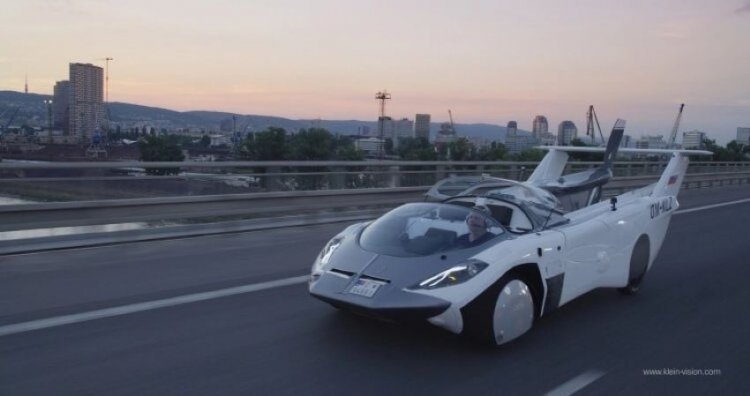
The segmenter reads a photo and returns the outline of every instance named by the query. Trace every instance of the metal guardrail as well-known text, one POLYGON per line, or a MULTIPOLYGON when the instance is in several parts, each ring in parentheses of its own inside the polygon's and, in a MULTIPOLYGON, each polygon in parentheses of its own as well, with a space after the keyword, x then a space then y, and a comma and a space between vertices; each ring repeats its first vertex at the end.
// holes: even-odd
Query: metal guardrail
MULTIPOLYGON (((0 231, 21 230, 54 227, 124 223, 129 222, 235 216, 254 216, 273 217, 292 214, 329 213, 337 211, 370 209, 392 207, 403 203, 420 199, 430 186, 333 190, 279 192, 181 197, 170 197, 102 200, 94 201, 0 205, 0 231)), ((682 188, 709 187, 718 185, 750 183, 750 170, 737 172, 705 173, 693 173, 686 175, 682 188)), ((606 186, 604 194, 611 195, 647 185, 657 180, 658 175, 617 177, 606 186)))

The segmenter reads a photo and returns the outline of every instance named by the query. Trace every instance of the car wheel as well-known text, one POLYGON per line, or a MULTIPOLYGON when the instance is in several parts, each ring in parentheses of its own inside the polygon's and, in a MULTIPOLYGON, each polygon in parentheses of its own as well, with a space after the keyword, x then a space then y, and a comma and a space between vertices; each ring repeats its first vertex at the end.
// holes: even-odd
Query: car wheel
POLYGON ((522 278, 514 274, 508 274, 467 306, 464 313, 465 333, 481 342, 496 345, 504 344, 526 333, 532 326, 535 318, 536 308, 535 297, 529 284, 522 278))
POLYGON ((628 284, 624 287, 618 290, 624 294, 631 295, 638 292, 647 271, 650 257, 650 245, 648 237, 645 235, 641 235, 634 246, 630 261, 628 284))

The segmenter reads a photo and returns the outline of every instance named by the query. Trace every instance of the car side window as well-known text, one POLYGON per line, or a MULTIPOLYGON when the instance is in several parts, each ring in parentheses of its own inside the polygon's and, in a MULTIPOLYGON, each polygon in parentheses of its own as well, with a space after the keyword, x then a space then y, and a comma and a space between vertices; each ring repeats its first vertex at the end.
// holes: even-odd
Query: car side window
POLYGON ((533 225, 527 215, 517 206, 509 204, 500 205, 494 204, 496 205, 488 205, 493 217, 510 231, 514 233, 523 233, 531 231, 533 229, 533 225))

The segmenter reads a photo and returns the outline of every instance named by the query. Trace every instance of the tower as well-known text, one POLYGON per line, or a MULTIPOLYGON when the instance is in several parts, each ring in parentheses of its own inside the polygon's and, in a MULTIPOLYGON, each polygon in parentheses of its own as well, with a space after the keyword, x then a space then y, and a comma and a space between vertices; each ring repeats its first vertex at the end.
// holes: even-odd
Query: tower
POLYGON ((102 68, 91 64, 71 63, 69 67, 70 94, 69 99, 69 133, 77 138, 82 142, 89 142, 101 128, 105 120, 103 100, 103 72, 102 68))

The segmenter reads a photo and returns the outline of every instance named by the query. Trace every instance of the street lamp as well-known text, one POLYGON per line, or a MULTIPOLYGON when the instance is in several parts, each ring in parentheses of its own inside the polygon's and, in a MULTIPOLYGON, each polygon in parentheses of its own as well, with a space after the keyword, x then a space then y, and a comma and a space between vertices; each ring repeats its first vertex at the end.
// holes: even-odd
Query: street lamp
POLYGON ((47 107, 48 123, 48 130, 51 131, 52 129, 52 104, 54 102, 50 99, 45 99, 44 102, 45 103, 47 107))

